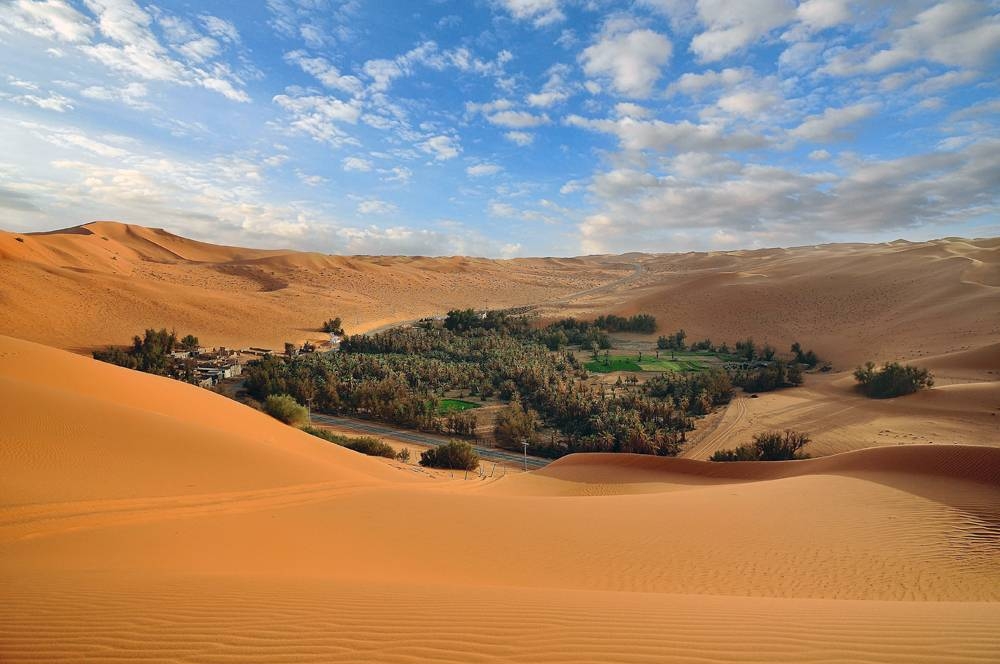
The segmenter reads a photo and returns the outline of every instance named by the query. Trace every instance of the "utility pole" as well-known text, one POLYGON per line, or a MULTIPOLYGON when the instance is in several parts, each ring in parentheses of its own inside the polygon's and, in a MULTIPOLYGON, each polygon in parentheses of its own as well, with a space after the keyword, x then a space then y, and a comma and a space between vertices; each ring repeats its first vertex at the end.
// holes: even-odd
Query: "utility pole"
POLYGON ((522 444, 524 448, 524 471, 527 472, 527 454, 528 442, 526 439, 522 439, 522 444))

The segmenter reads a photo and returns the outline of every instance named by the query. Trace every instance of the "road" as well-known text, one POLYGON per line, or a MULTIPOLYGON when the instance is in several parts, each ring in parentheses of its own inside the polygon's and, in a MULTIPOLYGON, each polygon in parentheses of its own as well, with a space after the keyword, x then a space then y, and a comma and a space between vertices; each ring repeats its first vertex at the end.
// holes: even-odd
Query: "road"
MULTIPOLYGON (((350 418, 332 416, 313 413, 310 419, 315 423, 339 427, 367 434, 387 436, 403 441, 425 446, 434 447, 447 443, 448 439, 418 432, 394 428, 383 424, 350 418)), ((515 466, 524 467, 524 455, 499 449, 473 445, 474 449, 479 456, 487 460, 510 463, 515 466)), ((527 456, 527 466, 530 470, 545 467, 552 460, 531 456, 527 456)))

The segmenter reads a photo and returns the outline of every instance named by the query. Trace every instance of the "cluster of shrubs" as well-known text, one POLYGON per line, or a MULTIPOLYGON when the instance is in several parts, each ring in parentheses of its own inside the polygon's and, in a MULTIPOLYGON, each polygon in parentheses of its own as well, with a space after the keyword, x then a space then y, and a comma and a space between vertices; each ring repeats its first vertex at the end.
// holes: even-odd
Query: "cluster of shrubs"
POLYGON ((759 366, 733 371, 732 379, 734 384, 742 388, 745 392, 752 393, 766 392, 785 387, 791 387, 801 385, 803 381, 802 372, 798 364, 794 363, 787 363, 781 360, 775 359, 759 366))
POLYGON ((353 437, 337 434, 325 429, 310 426, 306 426, 301 429, 307 433, 327 441, 366 455, 392 459, 409 460, 409 451, 404 448, 399 454, 388 444, 376 438, 369 436, 353 437), (405 451, 405 459, 402 457, 405 451))
POLYGON ((462 470, 475 470, 479 465, 480 459, 470 444, 464 441, 451 441, 440 446, 431 448, 421 453, 419 462, 421 466, 443 469, 462 470))
POLYGON ((886 363, 879 369, 873 362, 867 362, 864 366, 856 369, 854 376, 862 393, 871 398, 891 398, 913 393, 928 387, 932 387, 934 383, 932 374, 926 369, 907 365, 902 365, 896 362, 886 363))
POLYGON ((790 430, 783 431, 769 431, 755 435, 751 443, 729 450, 721 450, 715 453, 710 457, 710 461, 719 462, 748 461, 775 461, 801 459, 809 457, 800 451, 810 440, 806 434, 790 430))

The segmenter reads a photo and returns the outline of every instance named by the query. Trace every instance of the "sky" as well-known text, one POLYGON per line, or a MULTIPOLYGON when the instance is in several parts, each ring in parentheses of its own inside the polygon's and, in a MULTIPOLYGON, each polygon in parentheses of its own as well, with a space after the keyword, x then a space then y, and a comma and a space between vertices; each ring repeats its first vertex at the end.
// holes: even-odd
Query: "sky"
POLYGON ((1000 234, 1000 0, 605 0, 205 0, 0 0, 0 228, 21 232, 57 229, 104 218, 145 225, 212 242, 352 254, 469 255, 500 257, 709 250, 1000 234))

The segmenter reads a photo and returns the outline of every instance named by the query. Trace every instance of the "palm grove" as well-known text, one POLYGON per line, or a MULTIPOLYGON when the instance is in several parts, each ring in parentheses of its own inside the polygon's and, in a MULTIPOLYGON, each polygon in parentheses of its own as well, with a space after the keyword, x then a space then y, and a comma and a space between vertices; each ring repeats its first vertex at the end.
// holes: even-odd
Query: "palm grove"
MULTIPOLYGON (((666 373, 630 388, 594 384, 573 353, 564 350, 564 344, 602 337, 608 331, 591 323, 567 319, 542 328, 534 328, 528 318, 495 311, 482 314, 468 310, 451 312, 441 325, 429 321, 417 327, 395 329, 369 336, 353 335, 343 340, 340 351, 292 358, 267 357, 250 365, 245 373, 247 393, 259 401, 276 394, 287 394, 313 409, 328 413, 371 418, 410 428, 459 436, 475 436, 476 420, 472 412, 440 413, 439 402, 446 391, 458 390, 474 398, 496 398, 505 403, 496 416, 494 431, 497 445, 518 450, 527 441, 530 453, 553 457, 575 452, 602 451, 676 455, 695 419, 732 399, 733 387, 728 373, 716 369, 690 374, 666 373)), ((631 319, 615 319, 608 326, 621 331, 632 325, 644 332, 656 325, 651 316, 640 315, 631 319)))

